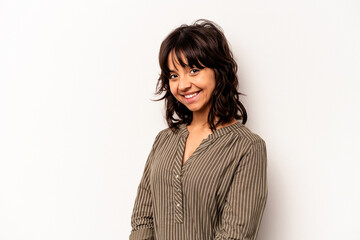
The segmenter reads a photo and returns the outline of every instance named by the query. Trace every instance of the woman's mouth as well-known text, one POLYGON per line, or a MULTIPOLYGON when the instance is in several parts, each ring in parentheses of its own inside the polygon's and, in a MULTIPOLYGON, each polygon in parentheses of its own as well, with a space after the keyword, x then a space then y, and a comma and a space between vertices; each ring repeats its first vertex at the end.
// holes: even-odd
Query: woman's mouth
POLYGON ((191 94, 187 95, 183 95, 183 97, 187 103, 191 103, 195 102, 198 98, 199 95, 201 91, 198 91, 198 92, 191 94))

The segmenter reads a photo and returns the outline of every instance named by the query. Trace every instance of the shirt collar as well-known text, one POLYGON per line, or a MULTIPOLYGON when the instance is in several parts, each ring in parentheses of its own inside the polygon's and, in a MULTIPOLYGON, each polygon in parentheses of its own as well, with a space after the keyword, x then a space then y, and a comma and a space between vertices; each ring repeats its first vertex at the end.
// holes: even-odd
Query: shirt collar
MULTIPOLYGON (((207 138, 208 140, 217 138, 227 133, 235 130, 243 126, 243 125, 239 119, 236 123, 220 128, 216 129, 213 133, 209 134, 207 138)), ((189 132, 187 128, 185 123, 179 125, 180 133, 181 133, 183 137, 187 138, 189 132)))

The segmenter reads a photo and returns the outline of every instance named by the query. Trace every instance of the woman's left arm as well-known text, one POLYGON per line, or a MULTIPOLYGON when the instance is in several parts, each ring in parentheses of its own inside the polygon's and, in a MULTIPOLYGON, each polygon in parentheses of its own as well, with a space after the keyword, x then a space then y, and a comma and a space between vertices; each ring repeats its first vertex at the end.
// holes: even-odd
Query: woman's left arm
POLYGON ((255 240, 257 235, 263 213, 266 203, 268 191, 267 188, 267 159, 266 146, 265 142, 261 139, 250 146, 247 152, 242 158, 235 172, 232 184, 231 184, 225 203, 219 227, 216 231, 214 240, 223 240, 227 239, 238 240, 255 240))

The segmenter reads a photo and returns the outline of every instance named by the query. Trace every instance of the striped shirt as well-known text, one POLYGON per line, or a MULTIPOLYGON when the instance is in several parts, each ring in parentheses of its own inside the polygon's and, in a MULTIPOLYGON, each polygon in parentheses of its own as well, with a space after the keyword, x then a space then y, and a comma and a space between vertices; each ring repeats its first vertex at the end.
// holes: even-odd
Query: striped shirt
POLYGON ((162 240, 205 240, 238 239, 255 240, 257 235, 267 198, 267 157, 265 141, 258 135, 252 132, 238 120, 237 123, 217 129, 201 142, 197 148, 183 165, 182 161, 187 137, 189 133, 185 124, 181 124, 179 131, 175 133, 169 128, 163 129, 157 134, 147 159, 137 193, 131 218, 132 229, 129 238, 131 240, 143 239, 162 240))

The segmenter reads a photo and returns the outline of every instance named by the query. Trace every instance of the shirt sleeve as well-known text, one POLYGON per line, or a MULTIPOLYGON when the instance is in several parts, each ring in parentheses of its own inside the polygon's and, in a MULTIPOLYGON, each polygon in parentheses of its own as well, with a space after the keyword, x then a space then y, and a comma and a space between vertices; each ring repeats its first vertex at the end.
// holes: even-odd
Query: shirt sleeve
POLYGON ((154 238, 153 215, 152 206, 150 185, 149 181, 150 169, 153 159, 155 148, 159 138, 160 132, 156 137, 149 154, 145 165, 142 177, 137 189, 137 193, 135 201, 131 218, 131 225, 132 229, 129 238, 131 240, 153 240, 154 238))
POLYGON ((249 149, 242 158, 234 174, 233 180, 226 198, 220 222, 219 228, 216 229, 214 240, 255 240, 257 235, 263 213, 266 203, 268 191, 267 188, 267 159, 266 146, 264 141, 260 140, 250 146, 249 149))

